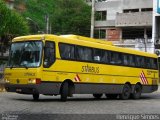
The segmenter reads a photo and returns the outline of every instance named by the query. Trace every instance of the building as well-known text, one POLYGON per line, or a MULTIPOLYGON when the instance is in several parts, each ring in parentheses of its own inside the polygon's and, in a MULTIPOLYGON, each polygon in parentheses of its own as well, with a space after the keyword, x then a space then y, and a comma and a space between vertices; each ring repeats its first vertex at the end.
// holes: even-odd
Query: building
POLYGON ((26 9, 25 0, 20 0, 22 1, 18 0, 20 1, 12 0, 4 0, 8 7, 8 8, 13 9, 15 9, 19 12, 24 12, 26 9))
POLYGON ((14 8, 14 4, 15 0, 4 0, 9 8, 12 9, 14 8))
POLYGON ((153 0, 153 25, 152 29, 153 27, 152 32, 152 38, 154 42, 155 40, 155 53, 159 55, 160 57, 160 0, 153 0))
POLYGON ((154 52, 154 47, 152 39, 152 19, 153 5, 153 1, 151 0, 109 0, 105 1, 101 0, 97 0, 97 2, 95 2, 95 21, 94 26, 95 31, 93 36, 97 38, 109 40, 118 45, 122 46, 133 47, 139 50, 145 51, 154 52))

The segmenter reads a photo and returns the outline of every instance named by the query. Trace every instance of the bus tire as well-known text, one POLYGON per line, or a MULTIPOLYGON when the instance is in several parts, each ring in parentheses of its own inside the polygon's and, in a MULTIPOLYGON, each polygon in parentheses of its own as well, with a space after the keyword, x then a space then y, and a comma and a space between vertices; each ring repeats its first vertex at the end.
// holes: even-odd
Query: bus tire
POLYGON ((106 94, 104 95, 108 98, 106 99, 117 99, 118 95, 119 94, 106 94))
POLYGON ((61 90, 61 101, 65 102, 66 100, 67 102, 67 99, 69 88, 68 82, 64 82, 62 85, 61 90))
POLYGON ((38 101, 39 99, 39 94, 38 93, 34 93, 33 96, 33 100, 38 101))
POLYGON ((134 88, 132 95, 131 93, 131 98, 135 99, 139 99, 141 97, 142 89, 141 85, 140 84, 136 84, 134 88))
POLYGON ((122 93, 119 95, 120 99, 125 100, 127 100, 130 96, 131 92, 131 88, 129 84, 125 84, 123 88, 122 93))
POLYGON ((99 99, 101 98, 103 94, 93 94, 94 98, 99 99))

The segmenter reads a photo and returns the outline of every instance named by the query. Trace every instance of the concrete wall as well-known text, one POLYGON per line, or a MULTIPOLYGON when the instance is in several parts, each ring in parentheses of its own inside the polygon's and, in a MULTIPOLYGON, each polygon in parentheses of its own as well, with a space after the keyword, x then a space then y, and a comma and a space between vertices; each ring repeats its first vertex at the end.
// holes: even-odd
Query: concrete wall
POLYGON ((123 6, 122 9, 129 9, 142 8, 152 8, 153 6, 153 0, 119 0, 122 1, 123 6))
POLYGON ((116 23, 115 25, 116 27, 120 27, 135 26, 139 26, 137 27, 143 26, 141 27, 146 26, 152 26, 152 12, 136 12, 134 13, 117 13, 116 17, 116 21, 115 19, 116 23))
POLYGON ((123 13, 123 10, 126 9, 135 9, 148 8, 152 8, 153 6, 153 1, 151 0, 108 0, 108 2, 99 2, 95 3, 95 11, 107 11, 107 20, 115 20, 116 18, 117 13, 123 13))
MULTIPOLYGON (((153 1, 155 0, 108 0, 108 2, 99 2, 95 3, 95 10, 98 11, 107 11, 107 20, 103 21, 95 21, 95 28, 101 29, 105 29, 107 30, 111 29, 120 28, 121 30, 126 27, 127 28, 133 29, 136 27, 143 29, 143 28, 145 29, 146 27, 151 28, 152 26, 152 11, 148 12, 142 12, 140 11, 144 8, 153 8, 153 1), (124 13, 122 11, 127 9, 138 9, 138 12, 124 13)), ((144 45, 138 46, 140 45, 135 39, 131 39, 136 42, 132 43, 136 46, 136 49, 144 51, 144 45)), ((147 52, 151 52, 153 53, 154 48, 154 44, 151 42, 152 43, 147 43, 147 52)), ((128 40, 130 45, 131 40, 128 40)), ((108 38, 107 34, 106 33, 106 38, 108 38)), ((126 44, 124 41, 124 45, 126 44)), ((116 42, 119 43, 119 41, 116 42)), ((121 39, 121 36, 120 37, 121 39)))
POLYGON ((106 2, 99 2, 95 3, 95 11, 105 11, 103 10, 107 11, 107 20, 115 20, 116 16, 117 11, 118 12, 122 12, 122 4, 121 0, 114 0, 112 1, 113 0, 106 2))

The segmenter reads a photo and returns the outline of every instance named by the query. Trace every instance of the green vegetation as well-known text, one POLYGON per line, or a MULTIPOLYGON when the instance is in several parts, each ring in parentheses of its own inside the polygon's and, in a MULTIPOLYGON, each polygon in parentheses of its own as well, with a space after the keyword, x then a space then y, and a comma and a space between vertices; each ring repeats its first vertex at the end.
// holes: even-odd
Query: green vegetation
POLYGON ((53 11, 52 18, 52 24, 53 32, 56 34, 76 34, 85 36, 89 36, 90 32, 90 18, 91 10, 90 6, 87 5, 84 1, 85 0, 57 0, 56 6, 55 7, 53 11))
POLYGON ((50 33, 55 34, 74 34, 86 36, 89 36, 90 32, 90 21, 91 7, 87 5, 84 1, 85 0, 15 0, 15 9, 20 9, 18 8, 21 4, 23 6, 24 4, 24 11, 21 11, 17 10, 17 11, 9 9, 6 5, 2 0, 0 0, 0 41, 1 45, 0 48, 0 52, 5 50, 6 46, 8 45, 8 41, 17 36, 29 34, 37 34, 39 30, 40 31, 43 31, 45 34, 46 28, 46 16, 49 16, 49 19, 50 33))
MULTIPOLYGON (((52 33, 51 31, 52 34, 76 34, 85 36, 89 36, 90 32, 90 21, 91 7, 87 5, 84 1, 85 0, 27 0, 25 4, 26 4, 26 11, 21 14, 26 18, 28 17, 32 19, 32 20, 28 21, 31 27, 31 33, 33 34, 37 33, 36 25, 37 26, 38 24, 39 28, 39 31, 46 31, 46 23, 45 16, 48 15, 50 20, 49 19, 52 33)), ((16 0, 18 5, 19 4, 23 2, 25 1, 20 0, 16 0)))
POLYGON ((15 36, 28 34, 28 26, 23 17, 16 12, 14 11, 12 11, 8 8, 7 7, 5 3, 0 0, 0 29, 1 27, 0 31, 0 35, 3 36, 12 35, 10 36, 15 36))
POLYGON ((21 15, 14 11, 10 10, 2 0, 0 0, 0 48, 1 56, 3 56, 3 53, 8 45, 7 45, 9 40, 13 39, 12 38, 16 36, 28 34, 29 30, 27 23, 21 15))
MULTIPOLYGON (((28 21, 28 22, 30 26, 30 33, 33 34, 37 34, 38 31, 42 31, 45 32, 46 30, 45 31, 46 22, 45 17, 46 15, 50 15, 51 16, 53 9, 54 5, 53 7, 54 0, 28 0, 25 2, 26 8, 26 9, 23 13, 22 11, 22 16, 23 14, 24 18, 29 18, 28 21)), ((23 0, 16 0, 17 4, 25 4, 23 2, 25 1, 23 0)))

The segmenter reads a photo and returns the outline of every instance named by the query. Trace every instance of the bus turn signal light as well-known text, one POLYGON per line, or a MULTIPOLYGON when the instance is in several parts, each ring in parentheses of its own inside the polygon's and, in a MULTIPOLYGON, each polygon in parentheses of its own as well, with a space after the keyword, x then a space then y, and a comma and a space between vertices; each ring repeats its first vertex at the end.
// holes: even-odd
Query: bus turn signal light
POLYGON ((40 84, 41 83, 41 79, 39 78, 30 78, 28 81, 29 84, 40 84))

